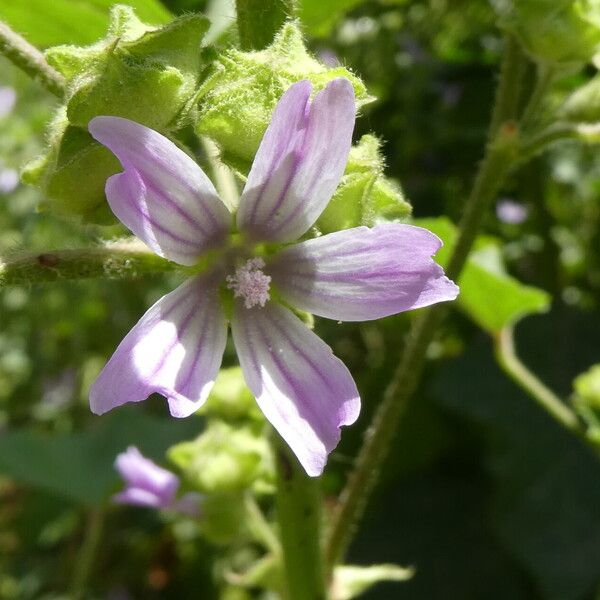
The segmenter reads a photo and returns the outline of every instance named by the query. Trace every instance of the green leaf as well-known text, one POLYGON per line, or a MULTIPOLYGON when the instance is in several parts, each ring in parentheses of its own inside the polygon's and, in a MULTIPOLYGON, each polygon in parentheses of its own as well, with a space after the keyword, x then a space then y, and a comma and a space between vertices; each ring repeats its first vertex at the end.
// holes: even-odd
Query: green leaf
MULTIPOLYGON (((489 342, 470 344, 464 354, 441 369, 433 386, 436 400, 459 421, 463 441, 476 434, 485 448, 477 463, 485 470, 486 492, 484 507, 486 523, 491 526, 506 555, 518 563, 538 591, 538 597, 547 600, 580 600, 587 598, 598 582, 598 562, 588 558, 600 555, 600 463, 594 453, 577 438, 552 419, 505 376, 495 364, 489 342)), ((575 351, 569 347, 540 353, 540 348, 552 348, 552 319, 540 319, 535 336, 529 331, 532 355, 541 354, 549 357, 545 366, 554 369, 575 351)), ((496 598, 522 597, 506 593, 496 598)), ((570 327, 571 334, 577 334, 579 328, 570 327)), ((467 492, 462 482, 461 499, 467 492)), ((469 597, 463 593, 452 597, 469 597)), ((486 594, 473 597, 490 597, 486 594)), ((522 598, 532 598, 529 593, 522 598)))
POLYGON ((364 2, 364 0, 302 0, 300 4, 300 16, 303 24, 311 35, 321 37, 327 36, 335 25, 347 11, 364 2))
MULTIPOLYGON (((529 314, 544 312, 549 309, 551 298, 549 294, 537 288, 525 285, 504 272, 498 244, 491 238, 479 238, 475 250, 470 256, 458 282, 460 289, 458 303, 471 319, 492 335, 529 314)), ((443 239, 444 245, 436 256, 436 260, 443 266, 447 263, 457 238, 457 229, 447 218, 421 219, 415 223, 430 230, 443 239)))
POLYGON ((123 408, 108 416, 94 419, 89 430, 66 435, 49 435, 27 430, 7 431, 0 438, 0 473, 12 478, 21 483, 36 487, 84 504, 98 504, 104 501, 112 490, 118 486, 118 477, 113 466, 116 455, 131 445, 138 446, 144 454, 157 459, 162 458, 167 448, 178 440, 192 435, 198 428, 198 420, 175 421, 170 419, 160 419, 145 415, 138 409, 123 408))
MULTIPOLYGON (((86 44, 94 42, 104 35, 108 24, 109 9, 115 4, 114 0, 32 0, 25 1, 0 0, 0 18, 25 37, 31 43, 42 48, 62 44, 86 44)), ((157 0, 128 0, 127 4, 134 8, 141 19, 156 25, 168 22, 171 16, 166 8, 157 0)))

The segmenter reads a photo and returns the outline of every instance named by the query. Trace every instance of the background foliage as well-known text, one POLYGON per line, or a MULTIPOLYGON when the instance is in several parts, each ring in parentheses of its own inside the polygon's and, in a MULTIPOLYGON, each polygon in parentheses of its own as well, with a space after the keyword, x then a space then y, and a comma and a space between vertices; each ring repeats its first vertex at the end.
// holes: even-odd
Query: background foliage
MULTIPOLYGON (((512 176, 502 195, 525 206, 529 215, 522 224, 504 223, 492 212, 461 281, 461 298, 431 352, 426 375, 403 423, 375 499, 350 553, 352 563, 392 562, 416 567, 415 577, 403 584, 382 584, 364 598, 585 600, 597 597, 600 574, 600 464, 590 448, 564 430, 503 374, 494 357, 493 339, 507 323, 516 323, 516 342, 523 361, 565 401, 575 398, 572 381, 599 360, 600 318, 600 162, 596 148, 565 141, 512 176)), ((164 464, 166 450, 177 441, 191 438, 204 427, 202 418, 173 422, 159 399, 99 419, 88 413, 88 386, 106 358, 149 303, 173 286, 166 275, 134 282, 95 281, 29 288, 15 287, 0 290, 0 599, 58 599, 72 583, 84 535, 94 521, 102 518, 102 541, 93 560, 88 598, 217 598, 210 574, 220 569, 215 548, 203 540, 195 523, 133 508, 104 508, 108 496, 120 487, 111 462, 130 443, 164 464)), ((492 7, 483 0, 302 0, 301 19, 311 50, 324 61, 338 61, 361 77, 377 101, 362 108, 355 139, 372 132, 382 138, 388 175, 401 181, 416 218, 444 238, 448 249, 483 148, 502 42, 492 7)), ((392 371, 411 316, 403 315, 361 325, 317 321, 318 330, 355 375, 365 403, 358 425, 347 430, 326 474, 325 485, 331 495, 339 489, 364 429, 392 371)), ((74 247, 119 232, 34 211, 40 200, 38 191, 22 186, 0 196, 0 256, 14 251, 74 247)), ((103 36, 108 22, 109 0, 0 2, 0 16, 37 45, 87 44, 103 36)), ((43 131, 55 101, 5 62, 0 62, 0 86, 13 86, 18 98, 13 113, 0 118, 0 169, 17 169, 44 149, 43 131)), ((184 11, 201 10, 213 18, 212 40, 227 39, 233 24, 232 7, 225 1, 179 0, 129 0, 143 20, 159 24, 184 11)), ((592 70, 565 80, 558 96, 592 76, 592 70)))

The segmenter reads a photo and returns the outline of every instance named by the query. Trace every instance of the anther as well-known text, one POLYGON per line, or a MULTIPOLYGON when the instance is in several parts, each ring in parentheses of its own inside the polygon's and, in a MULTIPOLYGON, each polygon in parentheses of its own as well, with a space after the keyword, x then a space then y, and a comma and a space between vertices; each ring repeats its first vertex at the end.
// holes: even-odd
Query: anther
POLYGON ((235 274, 226 277, 227 287, 233 290, 235 297, 242 297, 244 300, 244 306, 249 309, 257 305, 263 307, 270 298, 269 291, 270 287, 271 277, 264 274, 261 269, 266 265, 262 258, 254 258, 248 260, 241 266, 237 268, 235 274))

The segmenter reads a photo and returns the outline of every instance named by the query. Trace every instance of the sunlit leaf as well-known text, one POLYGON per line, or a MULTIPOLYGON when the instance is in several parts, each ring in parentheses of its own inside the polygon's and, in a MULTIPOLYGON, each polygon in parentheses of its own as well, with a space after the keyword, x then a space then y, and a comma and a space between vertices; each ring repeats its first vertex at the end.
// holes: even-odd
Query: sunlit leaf
MULTIPOLYGON (((85 44, 95 42, 105 33, 108 23, 109 8, 115 4, 114 0, 27 0, 29 1, 0 0, 0 19, 6 22, 33 44, 42 48, 62 44, 85 44)), ((140 19, 151 24, 161 24, 169 21, 169 11, 157 0, 128 0, 126 3, 134 8, 140 19)))
MULTIPOLYGON (((459 281, 460 291, 458 302, 461 308, 481 327, 492 334, 528 315, 548 311, 551 299, 550 295, 541 289, 525 285, 503 271, 502 262, 498 246, 494 241, 488 238, 480 240, 467 262, 459 281)), ((456 241, 457 233, 456 227, 446 218, 418 220, 418 224, 436 233, 444 241, 444 245, 435 258, 440 264, 445 265, 449 258, 456 241)))
POLYGON ((300 6, 300 14, 302 23, 307 29, 310 34, 317 36, 326 36, 339 19, 349 10, 365 1, 363 0, 302 0, 300 6))

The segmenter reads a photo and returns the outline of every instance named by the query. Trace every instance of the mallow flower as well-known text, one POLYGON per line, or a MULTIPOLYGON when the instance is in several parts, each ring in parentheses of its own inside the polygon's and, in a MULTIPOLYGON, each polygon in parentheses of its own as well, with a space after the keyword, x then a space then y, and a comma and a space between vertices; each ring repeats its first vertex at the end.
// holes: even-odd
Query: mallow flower
POLYGON ((113 496, 113 501, 117 503, 161 509, 168 509, 192 516, 199 516, 201 495, 194 492, 190 492, 177 499, 177 492, 180 484, 179 479, 175 474, 159 466, 149 459, 143 456, 136 447, 130 446, 127 451, 119 454, 115 461, 115 467, 124 481, 126 485, 124 490, 113 496))
POLYGON ((340 437, 340 427, 356 422, 361 400, 350 372, 328 347, 294 312, 293 308, 338 321, 370 320, 456 298, 459 289, 430 257, 442 246, 440 240, 422 227, 390 223, 344 230, 311 239, 302 239, 319 217, 341 180, 350 149, 355 117, 354 89, 345 78, 334 79, 311 100, 311 83, 303 80, 291 86, 279 101, 255 157, 235 215, 231 214, 200 167, 180 148, 157 132, 124 118, 100 116, 89 123, 89 132, 119 158, 124 171, 107 179, 106 195, 113 213, 158 255, 190 268, 190 279, 155 303, 125 337, 91 388, 91 410, 99 415, 124 403, 142 401, 155 391, 166 396, 172 416, 185 417, 195 412, 206 400, 221 365, 229 322, 244 378, 265 416, 289 445, 310 477, 319 475, 340 437))

